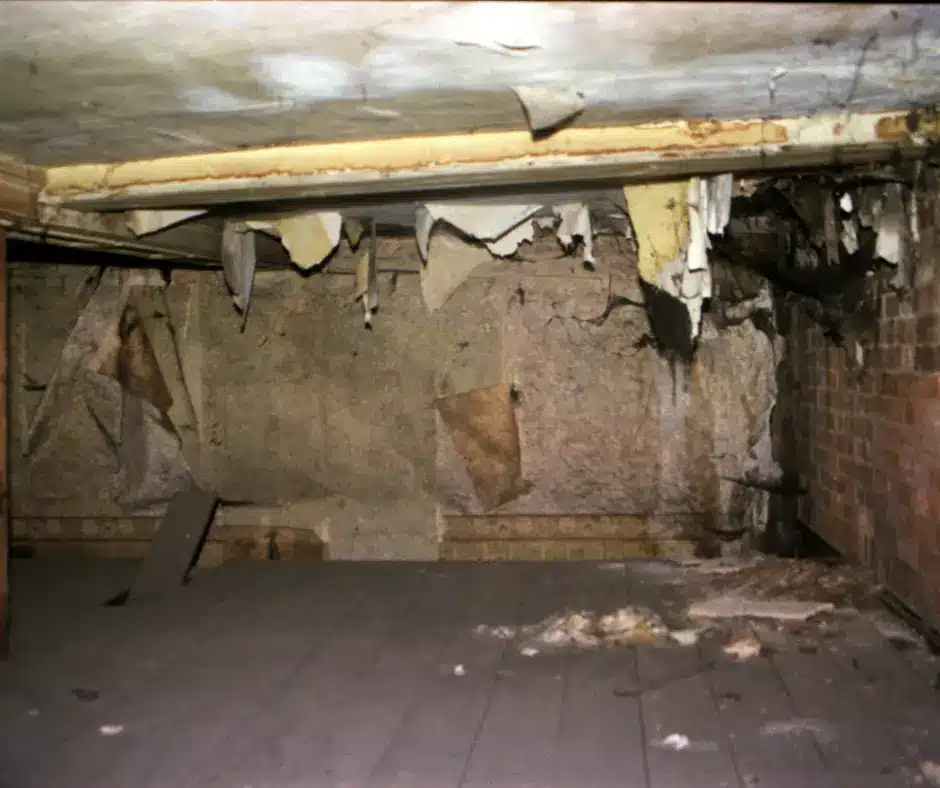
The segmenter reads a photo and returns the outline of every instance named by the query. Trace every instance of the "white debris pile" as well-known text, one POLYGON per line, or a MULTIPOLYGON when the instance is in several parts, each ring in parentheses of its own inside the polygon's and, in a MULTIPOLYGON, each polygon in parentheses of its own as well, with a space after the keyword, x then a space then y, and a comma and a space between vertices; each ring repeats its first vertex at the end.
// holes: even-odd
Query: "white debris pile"
POLYGON ((475 630, 477 634, 507 640, 519 639, 524 642, 523 650, 529 651, 536 646, 552 648, 568 647, 592 648, 607 645, 615 645, 663 640, 670 636, 670 631, 658 614, 645 608, 625 607, 608 614, 598 614, 591 611, 568 611, 550 616, 537 624, 520 627, 479 625, 475 630))

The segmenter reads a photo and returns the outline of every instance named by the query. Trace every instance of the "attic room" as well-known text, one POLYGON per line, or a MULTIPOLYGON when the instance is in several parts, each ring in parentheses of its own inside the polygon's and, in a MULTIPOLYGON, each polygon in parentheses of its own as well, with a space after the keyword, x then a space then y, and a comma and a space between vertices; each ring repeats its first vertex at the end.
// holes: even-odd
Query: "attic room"
POLYGON ((940 11, 929 5, 506 2, 8 1, 0 5, 0 296, 5 408, 0 416, 0 788, 164 786, 887 786, 940 785, 940 197, 940 11))

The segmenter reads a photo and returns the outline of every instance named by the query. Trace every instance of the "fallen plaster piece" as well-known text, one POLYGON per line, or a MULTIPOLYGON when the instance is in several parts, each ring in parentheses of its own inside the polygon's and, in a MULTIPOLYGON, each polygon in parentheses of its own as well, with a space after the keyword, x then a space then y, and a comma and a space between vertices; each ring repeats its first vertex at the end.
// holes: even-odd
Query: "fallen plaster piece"
POLYGON ((665 749, 669 749, 679 751, 687 749, 690 744, 690 740, 688 736, 681 734, 674 733, 667 736, 659 742, 659 746, 665 749))
POLYGON ((772 600, 754 599, 729 595, 693 603, 688 610, 688 615, 692 618, 719 619, 732 618, 755 618, 794 622, 803 622, 821 613, 834 611, 834 605, 830 603, 789 600, 772 600))
POLYGON ((221 254, 224 278, 236 308, 242 316, 242 330, 244 330, 253 287, 257 260, 256 241, 254 233, 243 222, 227 221, 224 226, 222 235, 221 254))
POLYGON ((485 635, 503 640, 510 640, 516 637, 518 633, 515 627, 505 625, 489 626, 481 624, 474 630, 477 635, 485 635))
POLYGON ((126 214, 126 226, 135 236, 140 237, 161 231, 207 213, 206 209, 175 210, 166 209, 164 210, 141 210, 131 211, 126 214))
POLYGON ((826 721, 812 718, 794 718, 790 720, 766 723, 761 729, 761 734, 766 736, 783 735, 796 735, 806 733, 812 734, 821 742, 833 742, 837 737, 835 727, 826 721))
POLYGON ((608 614, 599 615, 591 611, 568 611, 550 616, 536 624, 518 628, 502 626, 498 627, 480 626, 475 630, 477 634, 486 635, 500 639, 523 638, 523 649, 556 648, 574 647, 579 648, 594 648, 606 645, 619 645, 660 640, 668 636, 670 632, 659 616, 652 611, 644 608, 625 607, 608 614))
POLYGON ((729 656, 733 656, 737 661, 744 661, 759 656, 762 652, 762 647, 760 641, 753 637, 746 637, 734 641, 723 648, 723 653, 729 656))
POLYGON ((530 130, 534 136, 541 136, 558 130, 564 125, 575 119, 586 107, 583 93, 570 88, 545 85, 524 85, 511 88, 523 107, 530 130))
POLYGON ((296 265, 303 270, 308 270, 324 262, 338 245, 342 231, 343 221, 341 214, 334 212, 316 212, 295 214, 269 220, 249 219, 245 221, 249 228, 266 232, 278 238, 296 265))
POLYGON ((682 646, 691 646, 696 644, 700 638, 701 635, 701 631, 697 629, 686 629, 684 630, 674 630, 669 633, 670 638, 682 646))
POLYGON ((104 724, 99 727, 99 732, 102 736, 109 737, 115 736, 120 734, 124 731, 124 726, 119 724, 104 724))
POLYGON ((575 239, 580 238, 583 245, 582 259, 585 266, 591 269, 596 268, 596 262, 593 252, 593 232, 590 214, 588 206, 582 203, 571 203, 553 206, 553 211, 560 221, 556 229, 556 234, 559 241, 566 250, 570 250, 575 244, 575 239))
POLYGON ((490 253, 485 247, 472 245, 449 233, 439 232, 433 236, 428 247, 427 263, 420 268, 420 282, 422 295, 429 312, 434 312, 443 306, 452 295, 470 276, 476 268, 492 259, 490 253))
POLYGON ((718 749, 717 743, 713 742, 700 742, 692 741, 687 735, 678 733, 672 733, 661 739, 652 742, 657 748, 678 752, 686 751, 691 752, 712 752, 718 749))
POLYGON ((922 777, 931 785, 940 786, 940 764, 932 761, 921 761, 919 767, 922 777))
POLYGON ((461 677, 466 675, 466 671, 465 667, 461 664, 454 665, 453 672, 453 676, 461 677))

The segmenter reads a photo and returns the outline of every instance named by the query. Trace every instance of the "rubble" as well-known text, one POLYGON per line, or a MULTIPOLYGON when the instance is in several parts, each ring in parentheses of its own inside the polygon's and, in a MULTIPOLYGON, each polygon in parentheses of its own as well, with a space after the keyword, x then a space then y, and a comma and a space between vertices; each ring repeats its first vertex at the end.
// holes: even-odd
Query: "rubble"
POLYGON ((522 643, 521 652, 528 656, 538 653, 538 646, 551 648, 568 647, 589 648, 664 640, 672 634, 659 615, 645 608, 625 607, 608 614, 598 614, 591 611, 568 611, 550 616, 537 624, 520 627, 479 625, 475 633, 505 640, 520 639, 522 643))
POLYGON ((744 661, 760 655, 762 652, 762 645, 755 637, 751 636, 733 641, 723 648, 723 652, 727 655, 735 657, 739 661, 744 661))

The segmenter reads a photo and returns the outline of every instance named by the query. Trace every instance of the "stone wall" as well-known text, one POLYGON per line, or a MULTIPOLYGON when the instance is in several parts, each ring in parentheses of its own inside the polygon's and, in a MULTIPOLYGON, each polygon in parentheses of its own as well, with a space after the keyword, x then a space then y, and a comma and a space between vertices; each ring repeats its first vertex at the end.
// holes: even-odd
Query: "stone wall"
MULTIPOLYGON (((345 251, 331 263, 332 274, 303 276, 294 271, 259 272, 244 333, 219 273, 175 272, 165 299, 196 424, 181 433, 184 456, 195 477, 225 499, 213 536, 244 542, 247 528, 262 551, 271 534, 287 543, 319 538, 332 558, 588 558, 687 553, 761 510, 742 512, 733 481, 757 440, 761 420, 773 405, 775 358, 769 340, 749 323, 718 332, 707 327, 692 368, 674 368, 647 342, 649 327, 637 282, 635 258, 618 238, 600 237, 596 245, 598 269, 586 272, 577 260, 559 257, 554 238, 540 241, 526 253, 527 261, 498 262, 482 267, 433 315, 422 301, 413 240, 384 240, 380 247, 380 308, 371 331, 364 330, 345 251), (441 419, 437 401, 502 386, 509 392, 511 415, 499 417, 516 428, 521 459, 519 494, 494 510, 484 507, 459 440, 441 419)), ((22 441, 79 308, 75 297, 89 271, 67 266, 13 266, 14 511, 20 537, 53 538, 60 518, 79 518, 86 538, 105 538, 127 514, 115 501, 115 458, 81 397, 62 404, 47 441, 26 459, 22 441)))
POLYGON ((920 206, 921 247, 911 290, 903 294, 872 286, 869 297, 877 315, 877 326, 862 342, 862 370, 847 361, 846 351, 834 346, 818 326, 801 313, 794 311, 786 363, 781 369, 781 403, 787 405, 780 418, 779 440, 785 464, 798 473, 809 494, 800 498, 798 517, 845 554, 876 569, 880 581, 917 611, 940 624, 940 285, 937 228, 940 205, 935 199, 920 206))

